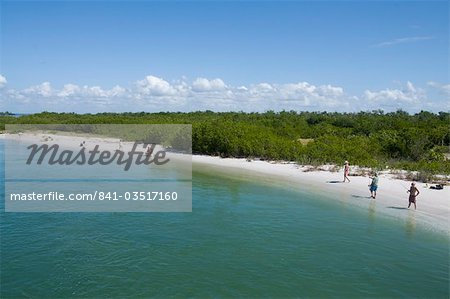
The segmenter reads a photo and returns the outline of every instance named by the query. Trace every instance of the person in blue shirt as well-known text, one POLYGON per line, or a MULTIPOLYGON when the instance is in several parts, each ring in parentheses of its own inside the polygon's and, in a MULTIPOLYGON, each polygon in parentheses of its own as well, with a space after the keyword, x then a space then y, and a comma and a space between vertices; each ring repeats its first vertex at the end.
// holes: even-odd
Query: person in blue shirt
POLYGON ((371 183, 367 186, 371 187, 369 189, 371 193, 371 198, 375 199, 377 194, 378 182, 379 179, 377 173, 374 173, 374 176, 370 179, 372 179, 371 183))

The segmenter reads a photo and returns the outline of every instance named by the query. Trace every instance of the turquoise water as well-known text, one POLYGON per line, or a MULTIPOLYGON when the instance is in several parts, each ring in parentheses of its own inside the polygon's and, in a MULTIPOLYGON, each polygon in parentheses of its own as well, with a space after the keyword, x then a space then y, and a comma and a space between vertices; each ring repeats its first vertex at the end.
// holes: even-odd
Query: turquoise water
MULTIPOLYGON (((115 298, 134 297, 294 297, 358 298, 362 297, 449 298, 449 237, 429 230, 411 221, 404 222, 379 216, 374 206, 365 210, 357 209, 301 191, 291 191, 261 183, 233 179, 194 168, 193 197, 193 213, 1 213, 1 298, 24 297, 60 298, 65 297, 115 298)), ((2 208, 4 203, 4 190, 1 188, 2 208)))

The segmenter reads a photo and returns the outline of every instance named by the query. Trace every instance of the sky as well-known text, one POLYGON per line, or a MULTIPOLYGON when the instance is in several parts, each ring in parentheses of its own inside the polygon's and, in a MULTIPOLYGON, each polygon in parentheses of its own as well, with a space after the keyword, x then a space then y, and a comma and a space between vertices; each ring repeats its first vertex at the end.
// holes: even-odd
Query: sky
POLYGON ((199 110, 260 112, 274 110, 359 112, 382 109, 387 112, 400 109, 413 113, 425 110, 436 112, 450 110, 449 47, 449 1, 177 1, 1 1, 0 5, 1 26, 0 63, 0 111, 31 113, 46 111, 82 113, 140 111, 195 111, 199 110))

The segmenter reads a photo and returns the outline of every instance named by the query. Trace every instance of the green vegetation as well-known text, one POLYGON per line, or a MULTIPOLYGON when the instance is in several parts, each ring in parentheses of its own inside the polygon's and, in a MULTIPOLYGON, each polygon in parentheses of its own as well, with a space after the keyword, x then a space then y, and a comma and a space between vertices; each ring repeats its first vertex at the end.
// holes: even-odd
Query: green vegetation
MULTIPOLYGON (((331 163, 342 164, 344 160, 349 160, 351 164, 382 169, 386 167, 409 170, 415 170, 432 174, 450 174, 450 161, 445 159, 445 154, 449 152, 450 136, 450 114, 443 112, 436 114, 424 111, 414 115, 401 111, 386 114, 381 111, 351 113, 299 112, 292 111, 257 113, 230 112, 217 113, 208 111, 185 113, 106 113, 81 115, 70 113, 42 113, 17 117, 0 114, 0 129, 4 129, 5 124, 192 124, 192 151, 197 154, 218 155, 225 157, 258 157, 263 159, 296 161, 302 164, 314 164, 331 163)), ((177 140, 183 142, 180 135, 177 140)))

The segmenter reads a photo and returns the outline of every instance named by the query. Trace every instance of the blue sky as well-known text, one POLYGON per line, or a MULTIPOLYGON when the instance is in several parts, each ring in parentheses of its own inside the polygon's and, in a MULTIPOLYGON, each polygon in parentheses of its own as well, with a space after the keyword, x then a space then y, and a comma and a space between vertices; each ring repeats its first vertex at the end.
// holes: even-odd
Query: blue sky
POLYGON ((127 2, 81 1, 47 2, 1 1, 1 22, 0 109, 24 113, 44 111, 96 112, 105 111, 185 111, 210 109, 218 111, 237 110, 251 111, 278 110, 307 110, 352 111, 383 109, 388 111, 400 108, 412 112, 421 110, 450 111, 449 57, 449 1, 288 1, 284 2, 266 1, 197 1, 179 2, 145 1, 127 2))

